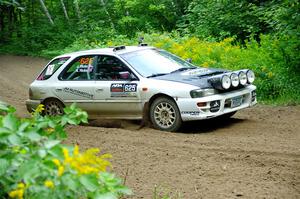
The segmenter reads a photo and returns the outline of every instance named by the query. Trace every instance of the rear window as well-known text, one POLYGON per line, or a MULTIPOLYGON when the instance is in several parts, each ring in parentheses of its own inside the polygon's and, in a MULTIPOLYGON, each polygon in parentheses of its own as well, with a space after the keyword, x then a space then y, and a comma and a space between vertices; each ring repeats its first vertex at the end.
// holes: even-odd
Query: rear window
POLYGON ((60 57, 62 58, 58 58, 49 63, 47 66, 38 77, 37 80, 46 80, 50 78, 56 71, 58 69, 71 57, 60 57))

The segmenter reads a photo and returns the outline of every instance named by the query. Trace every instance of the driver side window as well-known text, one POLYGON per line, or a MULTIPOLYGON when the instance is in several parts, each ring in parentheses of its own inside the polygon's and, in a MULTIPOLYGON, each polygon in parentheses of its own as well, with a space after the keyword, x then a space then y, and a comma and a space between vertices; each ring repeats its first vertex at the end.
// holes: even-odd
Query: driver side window
POLYGON ((125 80, 129 79, 130 70, 128 68, 124 63, 114 56, 102 55, 103 56, 98 56, 97 65, 95 75, 95 79, 98 80, 108 81, 121 80, 125 80))

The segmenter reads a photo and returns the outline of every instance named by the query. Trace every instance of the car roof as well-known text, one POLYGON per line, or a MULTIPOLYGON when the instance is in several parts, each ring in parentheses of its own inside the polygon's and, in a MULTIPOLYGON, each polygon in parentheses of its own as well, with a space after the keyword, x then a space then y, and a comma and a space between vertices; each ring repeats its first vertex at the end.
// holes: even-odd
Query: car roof
POLYGON ((156 47, 146 46, 123 46, 126 47, 121 49, 115 50, 115 49, 120 47, 115 47, 105 48, 95 49, 80 51, 73 52, 71 53, 67 53, 56 57, 56 58, 65 57, 70 57, 83 55, 92 54, 97 54, 114 55, 118 55, 127 53, 136 51, 148 49, 152 49, 156 47))

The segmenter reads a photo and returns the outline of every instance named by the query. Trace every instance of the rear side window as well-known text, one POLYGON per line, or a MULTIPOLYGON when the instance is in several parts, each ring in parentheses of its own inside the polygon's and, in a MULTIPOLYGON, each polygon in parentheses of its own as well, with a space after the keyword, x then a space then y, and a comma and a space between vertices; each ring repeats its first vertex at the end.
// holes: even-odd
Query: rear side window
POLYGON ((50 78, 56 71, 58 69, 71 57, 61 57, 63 58, 58 58, 49 63, 47 66, 38 77, 37 80, 46 80, 50 78))
POLYGON ((97 62, 97 56, 95 55, 87 55, 76 58, 74 61, 73 61, 66 67, 62 73, 59 78, 61 80, 93 80, 94 78, 94 69, 97 62))

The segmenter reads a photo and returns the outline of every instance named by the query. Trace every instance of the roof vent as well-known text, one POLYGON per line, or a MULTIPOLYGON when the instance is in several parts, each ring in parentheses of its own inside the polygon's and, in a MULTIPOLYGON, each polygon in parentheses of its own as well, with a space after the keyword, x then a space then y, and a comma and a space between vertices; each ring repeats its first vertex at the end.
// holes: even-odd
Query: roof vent
POLYGON ((144 47, 149 45, 146 43, 143 43, 139 44, 140 47, 144 47))
POLYGON ((113 51, 115 52, 120 50, 124 50, 125 48, 125 46, 116 46, 118 47, 114 47, 113 51))

